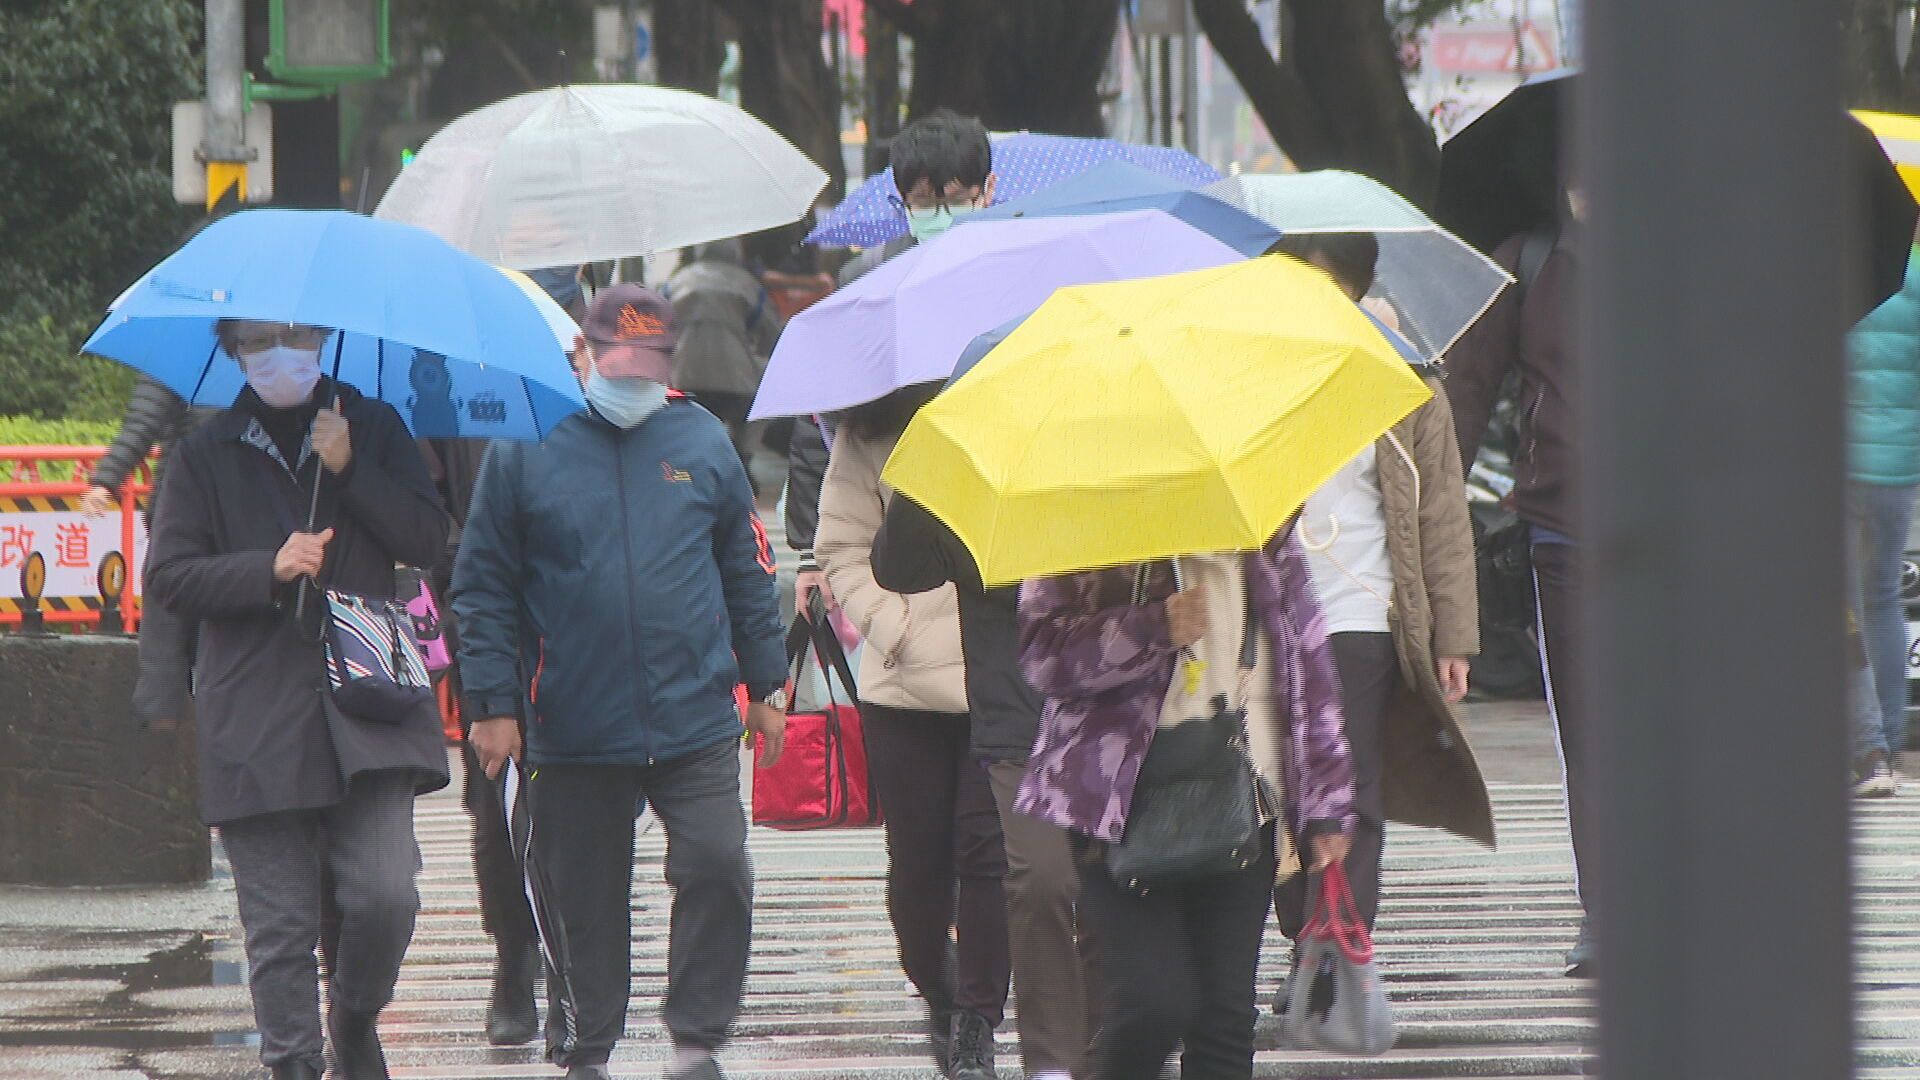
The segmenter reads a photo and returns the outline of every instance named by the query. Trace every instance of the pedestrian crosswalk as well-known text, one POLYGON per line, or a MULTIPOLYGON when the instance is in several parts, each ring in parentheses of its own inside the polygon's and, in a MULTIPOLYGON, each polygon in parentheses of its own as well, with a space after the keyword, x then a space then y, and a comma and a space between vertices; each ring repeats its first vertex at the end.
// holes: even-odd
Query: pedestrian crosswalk
MULTIPOLYGON (((1546 785, 1500 785, 1493 792, 1502 845, 1496 853, 1428 829, 1394 828, 1389 836, 1378 952, 1403 1031, 1399 1048, 1379 1059, 1349 1059, 1279 1049, 1274 1019, 1262 1016, 1256 1076, 1283 1078, 1570 1077, 1596 1074, 1589 1050, 1597 1022, 1586 984, 1563 977, 1560 965, 1579 916, 1560 792, 1546 785)), ((731 1077, 793 1080, 935 1077, 921 1047, 918 1013, 897 966, 882 897, 884 855, 877 829, 792 835, 756 830, 752 838, 758 891, 753 968, 738 1037, 721 1058, 731 1077)), ((382 1025, 396 1078, 553 1078, 537 1047, 502 1049, 486 1046, 481 1032, 492 950, 481 932, 467 852, 468 826, 456 799, 437 796, 420 804, 419 828, 425 859, 422 914, 396 999, 382 1025)), ((1858 806, 1861 1077, 1920 1076, 1920 792, 1858 806)), ((642 836, 635 894, 634 991, 627 1038, 612 1063, 616 1077, 656 1077, 669 1050, 656 1016, 666 968, 668 894, 659 876, 665 838, 656 830, 642 836)), ((1271 933, 1261 968, 1263 1000, 1283 969, 1283 940, 1271 933)), ((1002 1076, 1016 1076, 1012 1022, 1002 1036, 1002 1076)))

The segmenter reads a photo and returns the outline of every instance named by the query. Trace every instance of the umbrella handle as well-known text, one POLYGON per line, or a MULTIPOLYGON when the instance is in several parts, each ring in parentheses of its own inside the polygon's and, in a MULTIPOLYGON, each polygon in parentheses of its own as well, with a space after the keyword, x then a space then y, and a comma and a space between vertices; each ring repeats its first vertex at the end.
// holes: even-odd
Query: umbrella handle
MULTIPOLYGON (((316 452, 314 459, 315 474, 306 524, 306 531, 310 533, 315 531, 321 483, 324 474, 324 466, 316 452)), ((331 407, 335 412, 340 408, 339 374, 341 369, 344 340, 344 331, 335 331, 336 347, 331 381, 333 393, 331 407)), ((308 595, 318 589, 317 581, 312 577, 304 577, 297 592, 295 612, 295 626, 304 627, 308 595)))

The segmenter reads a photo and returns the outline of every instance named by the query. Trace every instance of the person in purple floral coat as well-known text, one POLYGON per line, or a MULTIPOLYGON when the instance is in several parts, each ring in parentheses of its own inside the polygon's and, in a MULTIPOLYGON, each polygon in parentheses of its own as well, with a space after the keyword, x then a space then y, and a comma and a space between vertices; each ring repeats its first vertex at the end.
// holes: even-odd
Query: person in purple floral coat
POLYGON ((1015 808, 1073 833, 1080 856, 1082 920, 1094 939, 1104 993, 1092 1067, 1103 1080, 1155 1080, 1177 1044, 1184 1044, 1181 1075, 1188 1080, 1244 1080, 1252 1075, 1256 969, 1273 886, 1305 868, 1314 872, 1346 856, 1353 824, 1353 769, 1324 619, 1299 544, 1285 531, 1260 552, 1200 556, 1029 581, 1020 589, 1021 663, 1027 678, 1047 702, 1015 808), (1281 797, 1267 848, 1247 869, 1139 892, 1119 887, 1105 870, 1102 843, 1120 840, 1141 768, 1156 732, 1206 715, 1206 703, 1223 694, 1245 704, 1254 766, 1281 797), (1243 635, 1256 634, 1253 671, 1241 668, 1243 635))

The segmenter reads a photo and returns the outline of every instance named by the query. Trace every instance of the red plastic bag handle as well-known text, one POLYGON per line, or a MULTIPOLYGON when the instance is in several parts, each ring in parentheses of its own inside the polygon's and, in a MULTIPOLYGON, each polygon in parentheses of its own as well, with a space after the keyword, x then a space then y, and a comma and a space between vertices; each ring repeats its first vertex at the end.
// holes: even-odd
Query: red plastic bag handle
POLYGON ((1356 964, 1370 963, 1375 955, 1370 934, 1359 912, 1342 865, 1336 861, 1322 871, 1320 904, 1300 934, 1302 940, 1318 937, 1331 939, 1349 961, 1356 964))

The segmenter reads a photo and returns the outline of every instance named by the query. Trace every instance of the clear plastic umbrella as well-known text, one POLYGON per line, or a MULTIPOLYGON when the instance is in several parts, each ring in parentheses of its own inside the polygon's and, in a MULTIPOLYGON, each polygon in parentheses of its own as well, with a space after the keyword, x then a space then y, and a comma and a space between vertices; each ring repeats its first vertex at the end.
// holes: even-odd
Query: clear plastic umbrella
POLYGON ((374 216, 414 224, 491 263, 525 269, 634 257, 786 225, 805 216, 828 176, 801 151, 749 113, 705 95, 651 86, 616 84, 583 84, 529 92, 457 118, 428 141, 379 203, 374 216))
POLYGON ((1513 279, 1495 261, 1441 227, 1391 189, 1363 175, 1334 169, 1283 175, 1244 175, 1225 179, 1207 188, 1207 192, 1254 215, 1286 234, 1357 232, 1375 233, 1380 245, 1375 293, 1388 301, 1400 318, 1400 329, 1423 357, 1436 362, 1513 279))

